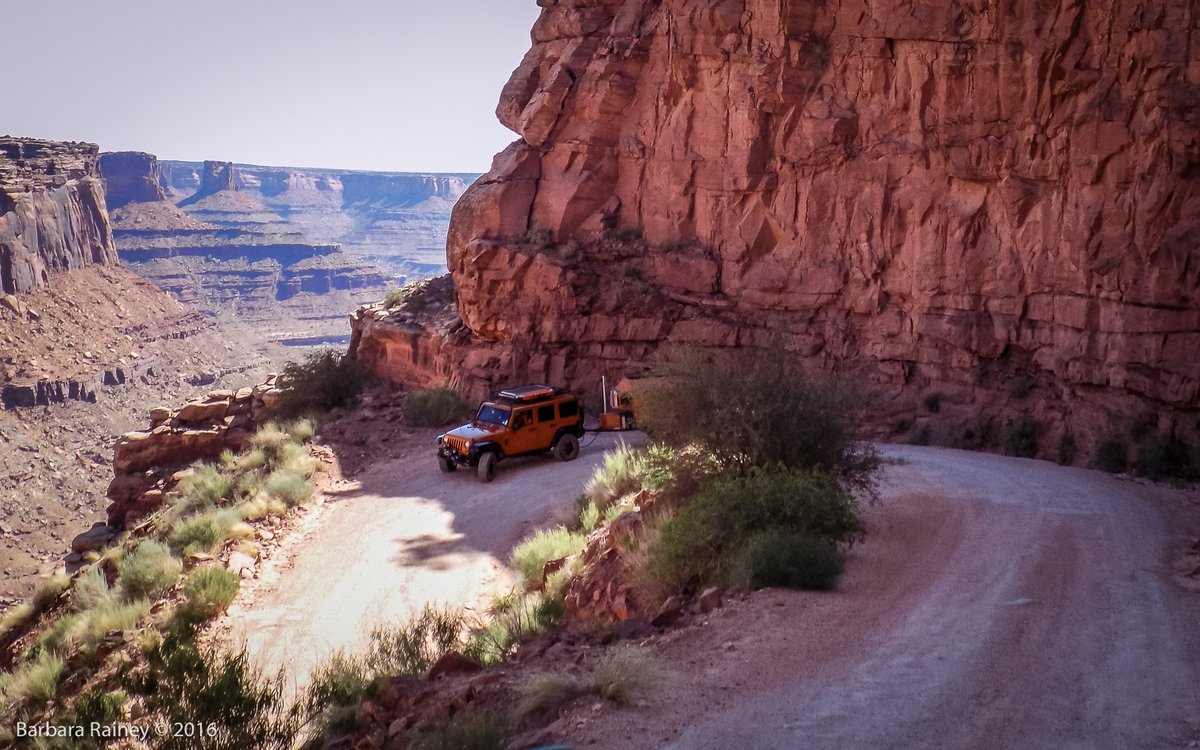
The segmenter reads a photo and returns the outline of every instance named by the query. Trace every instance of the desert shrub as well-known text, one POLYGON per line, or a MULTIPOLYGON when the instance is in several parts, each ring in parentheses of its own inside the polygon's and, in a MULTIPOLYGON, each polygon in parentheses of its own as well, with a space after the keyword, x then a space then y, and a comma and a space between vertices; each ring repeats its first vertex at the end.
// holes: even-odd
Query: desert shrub
POLYGON ((193 630, 182 628, 168 633, 159 643, 151 645, 146 654, 148 668, 126 675, 126 690, 141 697, 147 711, 146 721, 150 723, 204 723, 206 731, 190 737, 165 737, 154 746, 159 750, 237 750, 244 747, 262 750, 292 750, 299 732, 300 717, 285 698, 285 675, 264 676, 254 668, 244 648, 235 653, 224 653, 211 646, 197 644, 193 630))
POLYGON ((123 709, 128 697, 121 691, 108 691, 101 687, 95 687, 85 693, 77 699, 71 709, 70 720, 66 723, 79 726, 91 726, 93 722, 103 725, 109 725, 121 719, 124 715, 123 709))
POLYGON ((64 661, 53 653, 43 652, 35 658, 25 662, 11 672, 0 674, 0 705, 6 713, 12 712, 17 705, 42 705, 53 699, 57 694, 59 681, 64 671, 64 661))
POLYGON ((522 719, 530 716, 549 713, 555 711, 563 705, 583 695, 590 694, 592 686, 576 675, 563 672, 539 672, 525 678, 516 685, 517 702, 515 709, 517 716, 522 719))
POLYGON ((408 284, 401 288, 390 290, 386 295, 384 301, 387 307, 392 308, 398 307, 407 312, 420 312, 432 306, 445 306, 453 303, 455 294, 453 282, 449 274, 420 280, 408 284))
POLYGON ((114 594, 111 590, 102 566, 93 565, 77 578, 73 591, 72 605, 76 611, 80 611, 100 607, 110 603, 115 599, 114 594))
POLYGON ((117 567, 118 576, 117 581, 121 596, 127 601, 156 595, 176 582, 182 567, 180 561, 173 557, 169 548, 164 544, 151 540, 143 540, 123 556, 117 567))
POLYGON ((690 580, 718 581, 727 579, 732 556, 752 537, 763 532, 777 530, 827 541, 832 544, 851 543, 863 534, 863 527, 854 498, 827 474, 774 469, 756 471, 744 476, 730 476, 717 479, 660 526, 658 543, 650 550, 648 562, 651 574, 668 587, 685 587, 690 580))
POLYGON ((1164 480, 1187 481, 1197 478, 1197 468, 1189 445, 1174 435, 1165 435, 1150 438, 1141 444, 1137 452, 1134 468, 1137 473, 1159 481, 1164 480))
POLYGON ((310 500, 314 493, 314 489, 305 475, 282 469, 275 471, 268 477, 264 486, 265 492, 270 496, 281 500, 290 506, 302 504, 310 500))
POLYGON ((53 605, 66 590, 70 587, 71 581, 70 577, 64 574, 58 573, 47 578, 35 591, 32 601, 34 609, 42 611, 53 605))
POLYGON ((223 451, 219 459, 222 468, 227 471, 236 473, 251 472, 264 468, 267 464, 267 456, 263 448, 253 448, 241 453, 235 453, 229 450, 223 451))
POLYGON ((202 465, 194 468, 191 474, 180 481, 173 491, 180 499, 181 506, 186 511, 201 510, 225 504, 233 499, 233 487, 228 478, 213 465, 202 465))
POLYGON ((240 585, 240 580, 236 574, 218 566, 211 565, 197 568, 185 580, 183 588, 186 598, 186 605, 190 614, 202 620, 209 620, 224 611, 237 595, 240 585))
POLYGON ((301 475, 305 477, 311 477, 320 466, 320 460, 313 456, 310 449, 306 444, 291 443, 280 447, 274 466, 278 470, 301 475))
POLYGON ((87 655, 94 654, 104 637, 111 633, 133 630, 150 611, 149 600, 139 599, 125 602, 114 600, 94 608, 59 618, 40 634, 35 645, 41 652, 65 655, 79 647, 87 655))
POLYGON ((602 519, 602 515, 599 509, 594 502, 589 502, 581 509, 579 517, 579 530, 585 534, 589 534, 596 529, 602 519))
POLYGON ((751 537, 733 559, 731 566, 730 580, 737 585, 750 590, 765 587, 783 587, 801 589, 829 590, 833 588, 843 569, 843 558, 836 546, 827 541, 779 530, 770 530, 751 537))
POLYGON ((415 739, 409 747, 413 750, 504 750, 509 744, 509 730, 500 720, 488 714, 473 712, 465 712, 457 715, 446 725, 426 731, 415 739))
POLYGON ((294 442, 301 444, 305 444, 310 442, 316 434, 317 425, 316 420, 310 417, 300 417, 284 425, 283 429, 294 442))
POLYGON ((519 645, 549 630, 562 618, 565 612, 565 605, 560 598, 548 594, 525 596, 514 592, 496 599, 489 611, 491 619, 482 627, 476 629, 472 632, 466 651, 467 655, 484 664, 497 664, 507 659, 519 645))
POLYGON ((277 422, 270 421, 260 427, 251 438, 251 448, 263 451, 269 465, 274 462, 275 458, 283 447, 293 442, 291 435, 277 422))
POLYGON ((591 679, 595 691, 604 698, 619 704, 627 704, 643 694, 650 692, 659 680, 659 669, 657 663, 646 649, 620 646, 610 650, 599 659, 592 672, 591 679))
POLYGON ((1062 465, 1069 466, 1073 464, 1078 453, 1078 447, 1073 434, 1069 432, 1064 432, 1060 438, 1058 450, 1058 463, 1062 465))
POLYGON ((1009 423, 1006 434, 1005 446, 1007 454, 1020 457, 1034 457, 1037 452, 1037 441, 1041 427, 1037 422, 1027 415, 1022 415, 1009 423))
POLYGON ((403 405, 404 418, 408 424, 424 427, 438 427, 464 420, 472 415, 472 405, 463 399, 458 392, 451 388, 441 387, 413 391, 406 396, 403 405))
POLYGON ((356 403, 367 380, 366 371, 357 360, 337 350, 328 349, 309 354, 301 361, 289 361, 276 381, 280 394, 274 411, 281 416, 291 417, 349 407, 356 403))
POLYGON ((615 448, 605 454, 601 463, 595 468, 591 477, 585 485, 584 493, 598 511, 603 511, 624 496, 642 490, 642 474, 643 470, 642 453, 622 442, 615 448))
POLYGON ((368 649, 358 655, 338 650, 314 670, 302 700, 304 714, 318 723, 321 733, 349 729, 355 725, 355 709, 361 702, 374 696, 389 679, 399 676, 415 676, 425 671, 443 655, 462 644, 465 626, 461 613, 427 607, 418 615, 402 626, 378 626, 370 633, 368 649))
POLYGON ((6 611, 0 621, 0 638, 6 637, 11 633, 27 625, 38 612, 31 603, 22 603, 13 607, 6 611))
POLYGON ((581 552, 586 542, 586 538, 582 533, 574 532, 560 526, 553 529, 536 531, 515 547, 511 555, 512 566, 518 570, 527 584, 540 584, 545 564, 550 561, 560 559, 581 552))
POLYGON ((938 413, 940 410, 941 398, 941 394, 934 392, 926 395, 923 399, 923 403, 926 409, 931 413, 938 413))
POLYGON ((834 476, 854 490, 870 490, 879 461, 872 448, 854 439, 854 417, 863 400, 858 393, 833 381, 817 379, 804 374, 796 360, 778 345, 736 355, 705 354, 693 349, 683 350, 678 356, 659 365, 655 376, 638 389, 635 400, 639 423, 654 438, 675 447, 697 445, 729 467, 780 466, 797 469, 817 469, 834 476))
POLYGON ((1101 441, 1097 448, 1095 459, 1095 468, 1111 473, 1119 473, 1125 471, 1128 467, 1128 446, 1125 441, 1118 437, 1111 436, 1101 441))
POLYGON ((664 508, 674 508, 690 499, 722 472, 725 468, 717 457, 699 445, 690 445, 677 449, 661 444, 653 444, 642 451, 640 462, 640 475, 642 486, 656 495, 658 505, 664 508))
POLYGON ((595 694, 619 704, 624 704, 651 690, 659 679, 659 666, 644 649, 629 647, 616 647, 604 654, 596 663, 588 675, 579 675, 563 672, 543 672, 530 675, 516 685, 517 700, 516 713, 521 718, 555 711, 564 704, 584 695, 595 694))
POLYGON ((264 519, 271 515, 282 516, 287 513, 287 505, 283 501, 270 497, 264 492, 256 495, 251 499, 237 506, 236 511, 239 517, 245 521, 252 521, 264 519))
POLYGON ((240 520, 239 512, 231 508, 202 514, 178 521, 172 528, 168 538, 171 549, 185 557, 197 552, 211 552, 224 542, 231 527, 240 520))

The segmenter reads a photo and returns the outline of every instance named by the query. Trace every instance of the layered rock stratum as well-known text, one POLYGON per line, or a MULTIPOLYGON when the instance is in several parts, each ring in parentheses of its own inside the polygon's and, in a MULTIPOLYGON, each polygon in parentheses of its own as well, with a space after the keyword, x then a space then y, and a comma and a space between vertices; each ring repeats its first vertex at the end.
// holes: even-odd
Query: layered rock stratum
POLYGON ((0 291, 6 294, 27 293, 49 282, 51 274, 94 264, 114 264, 117 258, 105 203, 104 185, 98 173, 98 146, 84 143, 63 143, 36 139, 1 137, 0 142, 0 291))
POLYGON ((808 366, 868 384, 876 395, 870 417, 884 435, 931 427, 951 443, 988 442, 1004 429, 1032 429, 1042 456, 1090 450, 1103 435, 1127 432, 1134 421, 1195 440, 1200 384, 1200 10, 1189 0, 1087 4, 1075 2, 835 2, 547 0, 534 28, 532 48, 503 91, 497 116, 520 136, 460 199, 446 245, 462 322, 418 329, 377 307, 356 314, 354 351, 377 372, 406 382, 447 378, 473 392, 516 381, 544 380, 590 390, 601 378, 639 371, 666 345, 691 344, 720 348, 787 347, 808 366))

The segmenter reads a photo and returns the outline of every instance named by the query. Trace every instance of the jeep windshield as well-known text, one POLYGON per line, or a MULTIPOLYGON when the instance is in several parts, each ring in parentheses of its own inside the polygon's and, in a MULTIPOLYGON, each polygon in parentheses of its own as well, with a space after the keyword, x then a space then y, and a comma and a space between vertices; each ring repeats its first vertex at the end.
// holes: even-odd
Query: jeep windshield
POLYGON ((495 425, 503 427, 507 427, 511 413, 509 409, 488 404, 484 404, 480 408, 475 420, 477 422, 495 425))

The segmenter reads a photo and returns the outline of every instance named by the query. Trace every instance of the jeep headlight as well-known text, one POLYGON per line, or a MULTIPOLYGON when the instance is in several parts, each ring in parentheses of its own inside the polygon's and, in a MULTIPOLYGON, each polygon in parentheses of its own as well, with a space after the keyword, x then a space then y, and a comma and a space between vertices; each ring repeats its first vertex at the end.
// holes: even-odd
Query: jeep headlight
POLYGON ((468 439, 465 443, 465 448, 468 452, 472 449, 473 445, 473 441, 468 439))

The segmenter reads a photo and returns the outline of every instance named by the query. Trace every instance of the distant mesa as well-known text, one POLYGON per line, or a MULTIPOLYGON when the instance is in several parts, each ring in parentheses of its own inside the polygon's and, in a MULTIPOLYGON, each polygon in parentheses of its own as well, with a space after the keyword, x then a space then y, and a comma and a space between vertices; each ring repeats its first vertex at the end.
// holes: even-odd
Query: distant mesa
POLYGON ((94 264, 115 264, 117 259, 98 162, 98 146, 85 143, 67 143, 0 136, 0 288, 6 294, 21 294, 50 283, 52 274, 94 264))

